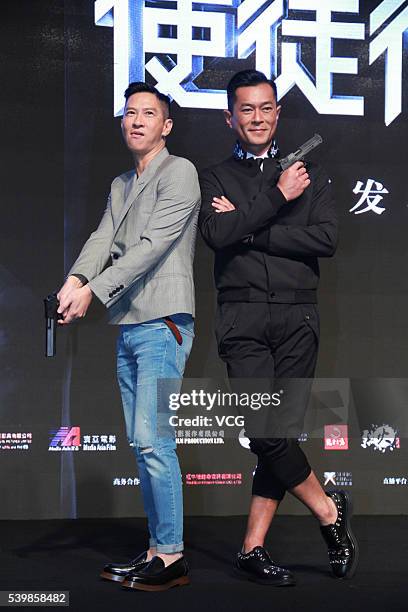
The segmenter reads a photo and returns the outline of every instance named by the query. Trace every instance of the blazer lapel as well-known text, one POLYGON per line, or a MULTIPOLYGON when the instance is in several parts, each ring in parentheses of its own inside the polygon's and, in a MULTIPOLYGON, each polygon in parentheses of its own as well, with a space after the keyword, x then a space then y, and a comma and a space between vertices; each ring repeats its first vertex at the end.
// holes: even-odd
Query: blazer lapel
POLYGON ((154 176, 156 171, 161 164, 169 155, 168 150, 164 147, 148 165, 140 177, 136 179, 136 174, 132 175, 129 179, 129 181, 134 181, 127 196, 125 195, 128 184, 124 185, 124 204, 117 221, 115 229, 115 235, 131 207, 135 202, 140 194, 146 186, 152 179, 154 176))

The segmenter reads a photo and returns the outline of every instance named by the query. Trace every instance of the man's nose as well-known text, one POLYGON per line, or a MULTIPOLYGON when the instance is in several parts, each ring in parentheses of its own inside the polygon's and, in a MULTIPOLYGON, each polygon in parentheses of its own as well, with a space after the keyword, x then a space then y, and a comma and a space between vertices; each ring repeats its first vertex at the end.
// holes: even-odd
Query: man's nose
POLYGON ((141 113, 136 113, 133 115, 132 126, 139 126, 143 125, 143 114, 141 113))
POLYGON ((263 120, 263 118, 261 110, 256 108, 254 111, 252 119, 253 124, 254 123, 261 123, 263 120))

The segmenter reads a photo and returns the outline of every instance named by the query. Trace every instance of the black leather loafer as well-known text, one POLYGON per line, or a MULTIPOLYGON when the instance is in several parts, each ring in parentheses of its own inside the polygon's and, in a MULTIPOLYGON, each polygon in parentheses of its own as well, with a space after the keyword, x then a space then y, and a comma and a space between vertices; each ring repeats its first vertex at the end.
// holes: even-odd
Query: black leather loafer
POLYGON ((186 560, 182 557, 166 567, 163 561, 160 557, 155 556, 150 562, 141 569, 128 574, 122 584, 124 588, 148 591, 163 591, 175 586, 189 585, 188 570, 188 566, 186 560))
POLYGON ((338 516, 335 523, 327 526, 320 526, 321 533, 328 547, 329 560, 333 574, 339 578, 351 578, 355 573, 358 563, 359 550, 357 541, 351 529, 350 521, 352 514, 352 506, 350 498, 347 492, 343 491, 331 491, 325 493, 335 501, 338 512, 338 516))
POLYGON ((266 550, 262 546, 258 546, 248 553, 238 553, 234 568, 236 574, 242 578, 262 584, 273 586, 291 586, 295 584, 295 580, 291 572, 274 564, 266 550))
POLYGON ((148 553, 144 552, 139 555, 139 556, 132 560, 126 563, 121 564, 115 563, 107 564, 104 568, 100 575, 102 579, 119 582, 122 582, 124 579, 130 572, 139 570, 148 564, 146 558, 148 553))

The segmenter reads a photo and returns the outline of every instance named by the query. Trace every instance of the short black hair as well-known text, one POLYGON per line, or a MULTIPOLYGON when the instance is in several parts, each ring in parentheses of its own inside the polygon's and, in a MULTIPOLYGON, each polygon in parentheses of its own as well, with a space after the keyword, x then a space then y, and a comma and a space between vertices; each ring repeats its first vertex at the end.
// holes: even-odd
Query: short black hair
POLYGON ((165 119, 170 117, 170 98, 166 95, 162 93, 155 87, 144 82, 131 82, 128 86, 124 94, 126 101, 134 94, 139 93, 145 92, 150 93, 156 96, 161 103, 164 110, 165 119))
POLYGON ((227 90, 228 108, 230 112, 233 112, 233 108, 236 98, 236 90, 241 87, 255 86, 264 83, 266 83, 270 85, 274 93, 276 102, 277 100, 277 88, 275 82, 267 78, 265 74, 257 70, 251 69, 239 71, 232 77, 227 86, 227 90))

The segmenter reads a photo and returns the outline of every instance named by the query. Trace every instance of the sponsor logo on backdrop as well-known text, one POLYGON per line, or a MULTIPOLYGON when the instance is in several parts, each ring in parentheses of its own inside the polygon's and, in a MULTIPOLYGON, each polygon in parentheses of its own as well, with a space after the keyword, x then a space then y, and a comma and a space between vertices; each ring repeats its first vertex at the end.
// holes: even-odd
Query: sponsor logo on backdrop
POLYGON ((116 442, 116 435, 110 434, 87 434, 83 436, 82 445, 82 450, 90 452, 101 451, 117 451, 116 442))
POLYGON ((264 2, 249 0, 240 3, 229 0, 186 0, 151 2, 140 0, 96 0, 94 15, 96 25, 114 28, 113 43, 114 88, 114 114, 122 114, 123 93, 130 81, 143 81, 151 74, 159 91, 171 96, 180 107, 216 109, 227 108, 225 90, 214 89, 212 80, 205 89, 207 62, 216 57, 218 67, 222 58, 245 60, 255 52, 255 67, 276 81, 279 100, 296 87, 319 114, 361 116, 365 115, 365 98, 360 94, 364 89, 359 78, 361 64, 354 48, 357 40, 370 66, 386 58, 384 65, 384 122, 388 127, 402 111, 403 56, 405 43, 404 34, 408 27, 408 8, 400 10, 404 0, 382 0, 371 12, 366 23, 361 19, 358 0, 335 0, 316 2, 309 0, 271 0, 264 2), (348 80, 353 90, 346 96, 336 75, 343 75, 342 82, 348 80), (337 40, 350 41, 349 49, 336 54, 337 40), (304 65, 304 56, 315 57, 313 65, 304 65), (312 15, 305 19, 304 11, 310 11, 312 15))
MULTIPOLYGON (((241 446, 246 449, 250 450, 250 441, 248 437, 246 435, 244 427, 239 433, 238 439, 241 446)), ((299 436, 298 441, 301 443, 307 442, 308 438, 308 434, 307 433, 303 433, 299 436)))
POLYGON ((112 485, 115 486, 127 487, 130 486, 138 486, 140 483, 140 479, 136 477, 114 477, 113 480, 112 485))
POLYGON ((328 472, 324 472, 324 486, 331 485, 338 487, 347 486, 352 486, 352 473, 349 471, 342 471, 330 472, 326 471, 328 472))
POLYGON ((384 486, 385 485, 400 486, 406 486, 408 482, 408 481, 406 477, 396 477, 392 476, 394 477, 385 477, 383 481, 384 486))
POLYGON ((225 433, 224 430, 209 430, 211 429, 203 430, 190 429, 180 430, 176 430, 176 443, 179 445, 187 445, 192 444, 199 445, 203 445, 224 444, 224 437, 225 433))
POLYGON ((324 446, 325 450, 348 450, 348 425, 326 425, 324 428, 324 446))
POLYGON ((233 486, 238 486, 242 484, 242 473, 187 473, 185 476, 185 485, 210 485, 233 486))
POLYGON ((385 188, 381 182, 376 181, 368 178, 364 187, 362 180, 357 182, 353 190, 354 195, 360 194, 361 196, 357 203, 349 210, 350 213, 354 213, 355 215, 370 212, 380 215, 386 210, 385 207, 379 205, 385 194, 389 194, 389 191, 385 188))
POLYGON ((390 425, 384 424, 380 426, 372 424, 372 428, 369 430, 364 430, 362 434, 362 441, 361 446, 365 449, 370 448, 375 451, 378 451, 382 453, 390 452, 400 448, 400 439, 397 435, 397 430, 390 425))
POLYGON ((239 436, 238 439, 241 446, 246 449, 250 450, 250 441, 248 437, 247 437, 245 433, 245 429, 244 428, 239 432, 239 436))
POLYGON ((80 427, 68 427, 64 426, 56 430, 51 430, 50 435, 50 440, 49 451, 79 451, 81 443, 80 438, 80 427))
POLYGON ((116 442, 116 435, 110 434, 84 434, 81 441, 81 428, 77 426, 69 427, 64 426, 56 430, 51 430, 50 435, 50 440, 49 451, 78 451, 82 448, 83 452, 113 451, 117 451, 116 442))
POLYGON ((24 451, 29 450, 32 443, 33 434, 30 432, 2 432, 0 435, 0 450, 5 451, 13 450, 16 451, 24 451))

